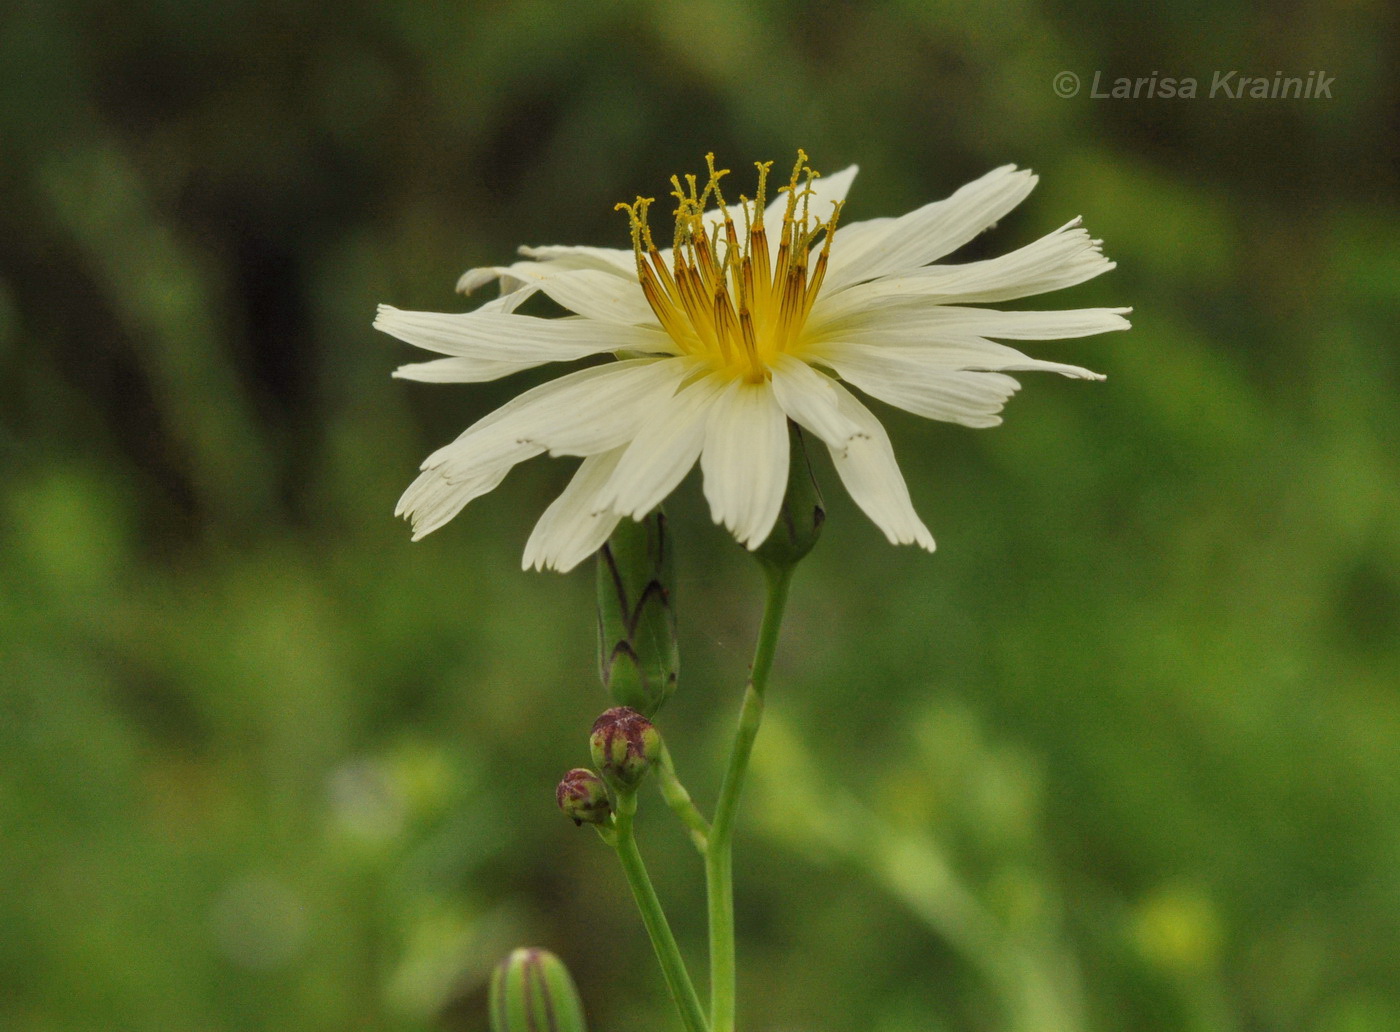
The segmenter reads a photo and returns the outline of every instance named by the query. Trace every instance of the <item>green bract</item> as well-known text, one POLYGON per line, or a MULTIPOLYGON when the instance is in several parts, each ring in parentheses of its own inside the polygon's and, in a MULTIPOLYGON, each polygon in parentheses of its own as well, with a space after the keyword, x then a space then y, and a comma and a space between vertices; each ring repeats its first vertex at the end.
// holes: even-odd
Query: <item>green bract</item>
POLYGON ((665 514, 658 510, 639 522, 623 519, 598 554, 597 575, 599 662, 601 681, 615 702, 651 717, 676 688, 679 662, 673 592, 674 580, 672 550, 665 514))

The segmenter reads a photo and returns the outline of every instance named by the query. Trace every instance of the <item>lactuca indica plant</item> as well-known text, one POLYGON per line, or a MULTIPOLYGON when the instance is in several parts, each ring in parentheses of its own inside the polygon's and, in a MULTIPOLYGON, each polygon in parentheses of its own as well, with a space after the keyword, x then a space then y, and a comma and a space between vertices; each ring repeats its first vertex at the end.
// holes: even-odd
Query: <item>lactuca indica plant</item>
MULTIPOLYGON (((1008 165, 904 216, 851 223, 843 214, 856 166, 822 178, 800 150, 786 182, 771 191, 772 162, 759 162, 753 198, 725 199, 727 171, 707 156, 704 176, 672 177, 673 225, 669 242, 652 236, 650 196, 624 204, 631 246, 626 249, 580 246, 521 247, 521 262, 470 270, 457 283, 464 294, 497 280, 501 295, 466 313, 407 312, 381 305, 375 326, 441 357, 397 369, 400 378, 439 383, 488 381, 545 364, 613 356, 527 390, 430 455, 397 506, 418 539, 448 523, 474 499, 496 488, 516 464, 542 454, 582 459, 567 486, 539 518, 525 545, 523 566, 567 572, 597 552, 599 672, 614 705, 595 722, 589 741, 594 767, 569 770, 555 792, 560 809, 577 824, 590 824, 617 854, 685 1032, 736 1032, 732 838, 794 570, 818 540, 826 512, 808 460, 808 447, 823 445, 844 488, 890 542, 932 548, 881 422, 852 390, 921 416, 979 428, 994 426, 1018 384, 1012 373, 1045 371, 1090 381, 1104 378, 1080 366, 1030 357, 1005 341, 1062 339, 1128 329, 1127 308, 1007 311, 986 306, 1074 286, 1115 267, 1076 219, 1004 256, 958 264, 943 260, 1013 210, 1035 188, 1036 176, 1008 165), (766 601, 733 742, 710 819, 686 790, 655 721, 679 680, 673 541, 660 506, 698 461, 710 515, 759 560, 766 601), (706 867, 710 1000, 702 1004, 646 869, 633 832, 640 788, 649 777, 686 830, 706 867), (522 314, 521 306, 541 293, 574 314, 561 319, 522 314)), ((553 955, 517 950, 493 979, 491 1011, 494 1032, 582 1029, 571 980, 553 955)))

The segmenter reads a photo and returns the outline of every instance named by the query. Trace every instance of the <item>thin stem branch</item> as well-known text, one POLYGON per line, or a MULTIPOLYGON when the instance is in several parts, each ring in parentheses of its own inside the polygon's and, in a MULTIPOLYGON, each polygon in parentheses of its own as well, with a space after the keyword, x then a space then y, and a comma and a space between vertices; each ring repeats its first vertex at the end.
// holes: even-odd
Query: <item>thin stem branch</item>
POLYGON ((697 849, 703 857, 707 850, 710 825, 695 805, 688 791, 679 779, 670 753, 663 743, 659 761, 655 768, 661 793, 668 806, 686 826, 697 849))
POLYGON ((619 795, 614 827, 615 835, 612 843, 618 855, 662 970, 668 990, 688 1032, 709 1032, 709 1028, 677 943, 662 908, 637 846, 633 830, 633 819, 636 808, 635 792, 619 795))
POLYGON ((754 742, 762 719, 765 695, 794 566, 764 566, 768 591, 750 678, 746 688, 738 725, 709 836, 706 857, 706 869, 710 938, 711 1012, 712 1032, 734 1032, 736 1009, 736 958, 734 922, 732 845, 734 824, 754 742))

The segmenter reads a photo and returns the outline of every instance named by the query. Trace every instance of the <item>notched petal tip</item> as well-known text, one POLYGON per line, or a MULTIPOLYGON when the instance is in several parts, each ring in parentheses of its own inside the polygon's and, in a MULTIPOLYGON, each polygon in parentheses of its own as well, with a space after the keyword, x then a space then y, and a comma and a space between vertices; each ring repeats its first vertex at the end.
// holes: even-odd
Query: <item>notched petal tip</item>
POLYGON ((1039 180, 1039 175, 1030 168, 1020 168, 1013 163, 1009 163, 998 168, 993 172, 1001 172, 1007 177, 1015 177, 1026 181, 1029 188, 1033 189, 1039 180))

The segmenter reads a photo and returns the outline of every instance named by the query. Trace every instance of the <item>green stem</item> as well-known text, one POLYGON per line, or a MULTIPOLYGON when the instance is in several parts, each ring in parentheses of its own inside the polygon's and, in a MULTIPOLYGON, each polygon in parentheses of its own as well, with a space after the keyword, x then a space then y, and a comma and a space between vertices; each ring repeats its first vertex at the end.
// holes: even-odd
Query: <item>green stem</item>
POLYGON ((655 768, 661 793, 668 806, 688 828, 693 842, 702 856, 706 853, 710 828, 709 824, 695 805, 688 791, 679 779, 670 753, 663 743, 658 763, 655 768))
POLYGON ((618 855, 662 970, 667 987, 688 1032, 709 1032, 708 1025, 678 946, 661 906, 637 846, 633 832, 633 819, 636 808, 636 796, 633 792, 619 795, 614 827, 615 835, 612 843, 618 855))
POLYGON ((764 566, 767 582, 767 595, 749 683, 746 688, 737 729, 708 840, 706 863, 710 944, 712 1032, 734 1032, 736 1008, 736 959, 734 922, 732 845, 734 824, 751 753, 762 718, 764 698, 794 566, 764 566))

